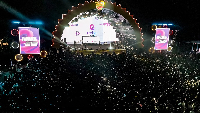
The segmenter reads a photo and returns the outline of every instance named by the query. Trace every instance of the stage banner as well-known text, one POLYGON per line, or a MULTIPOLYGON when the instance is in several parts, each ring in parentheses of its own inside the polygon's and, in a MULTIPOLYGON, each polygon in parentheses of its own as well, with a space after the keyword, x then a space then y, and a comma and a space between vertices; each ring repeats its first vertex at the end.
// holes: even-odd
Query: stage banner
POLYGON ((20 50, 20 54, 40 54, 40 41, 39 28, 27 27, 20 27, 18 28, 19 30, 19 34, 20 50))
POLYGON ((156 29, 155 42, 155 50, 167 50, 168 48, 169 34, 170 28, 158 28, 156 29))

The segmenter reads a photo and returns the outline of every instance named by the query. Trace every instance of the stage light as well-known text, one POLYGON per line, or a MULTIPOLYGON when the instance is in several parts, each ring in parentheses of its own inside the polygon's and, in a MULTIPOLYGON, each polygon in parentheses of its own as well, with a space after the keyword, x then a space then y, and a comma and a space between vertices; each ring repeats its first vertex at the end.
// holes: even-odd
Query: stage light
POLYGON ((161 25, 163 24, 159 24, 157 25, 161 25))
POLYGON ((102 10, 105 4, 105 2, 103 1, 94 2, 96 3, 96 9, 101 10, 102 10))
POLYGON ((172 24, 167 24, 170 25, 174 25, 172 24))
POLYGON ((173 35, 173 30, 170 30, 169 35, 173 35))
POLYGON ((36 24, 40 25, 44 24, 40 21, 36 21, 36 24))
POLYGON ((15 54, 15 60, 18 61, 18 62, 23 60, 23 56, 21 54, 17 54, 16 56, 15 54))
POLYGON ((3 45, 8 45, 7 41, 6 43, 3 43, 3 45))
POLYGON ((27 22, 30 24, 35 24, 35 22, 27 22))
POLYGON ((151 31, 155 31, 157 28, 157 26, 156 25, 152 25, 151 29, 153 30, 151 31))
POLYGON ((150 53, 154 53, 155 51, 154 47, 150 47, 152 48, 149 48, 149 51, 150 53))
POLYGON ((170 45, 167 50, 167 51, 171 52, 172 48, 170 45))
POLYGON ((11 47, 14 49, 20 48, 19 47, 19 43, 15 41, 11 43, 11 47))
POLYGON ((40 21, 30 21, 27 23, 31 24, 35 24, 40 25, 44 24, 40 21))
POLYGON ((18 21, 12 21, 12 23, 16 24, 20 24, 20 22, 18 21))
POLYGON ((112 49, 114 49, 114 48, 110 46, 111 47, 107 48, 111 50, 112 49))
POLYGON ((163 24, 163 28, 168 28, 167 24, 163 24))
POLYGON ((11 35, 16 36, 17 36, 19 32, 18 33, 18 29, 15 29, 11 30, 11 35))
POLYGON ((47 52, 43 50, 43 51, 40 52, 40 56, 43 58, 45 58, 47 54, 47 52))
POLYGON ((29 55, 26 57, 30 60, 32 58, 34 58, 34 56, 30 55, 29 55))

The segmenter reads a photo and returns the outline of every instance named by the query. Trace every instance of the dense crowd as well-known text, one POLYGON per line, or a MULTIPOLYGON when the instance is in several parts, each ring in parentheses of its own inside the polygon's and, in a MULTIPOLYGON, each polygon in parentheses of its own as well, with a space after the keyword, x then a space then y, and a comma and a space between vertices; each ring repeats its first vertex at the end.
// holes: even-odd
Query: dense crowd
MULTIPOLYGON (((115 54, 107 54, 97 55, 93 54, 89 55, 78 54, 67 52, 62 52, 58 53, 52 51, 48 53, 47 58, 35 57, 27 60, 26 65, 21 71, 16 71, 16 69, 10 72, 10 76, 4 76, 4 82, 0 82, 0 112, 44 112, 42 113, 50 112, 99 112, 117 113, 132 112, 137 113, 156 112, 171 113, 169 112, 178 113, 196 113, 200 112, 199 81, 199 62, 200 60, 188 54, 157 53, 151 54, 145 52, 138 54, 131 54, 125 53, 117 55, 115 54)), ((19 62, 15 67, 19 66, 19 62)))

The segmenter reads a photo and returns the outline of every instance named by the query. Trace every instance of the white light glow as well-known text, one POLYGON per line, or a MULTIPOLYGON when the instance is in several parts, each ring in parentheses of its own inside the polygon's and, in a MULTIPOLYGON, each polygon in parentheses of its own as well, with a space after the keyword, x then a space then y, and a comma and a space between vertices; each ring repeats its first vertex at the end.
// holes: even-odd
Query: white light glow
POLYGON ((119 41, 118 37, 117 39, 116 36, 115 28, 114 30, 113 28, 108 21, 109 20, 101 19, 97 18, 97 16, 93 16, 91 17, 85 18, 75 23, 69 22, 70 27, 66 27, 63 32, 61 39, 62 40, 67 40, 65 41, 69 44, 74 44, 74 41, 76 41, 76 44, 82 44, 82 43, 84 39, 84 43, 89 42, 87 43, 94 41, 99 43, 99 41, 102 42, 106 42, 119 41))

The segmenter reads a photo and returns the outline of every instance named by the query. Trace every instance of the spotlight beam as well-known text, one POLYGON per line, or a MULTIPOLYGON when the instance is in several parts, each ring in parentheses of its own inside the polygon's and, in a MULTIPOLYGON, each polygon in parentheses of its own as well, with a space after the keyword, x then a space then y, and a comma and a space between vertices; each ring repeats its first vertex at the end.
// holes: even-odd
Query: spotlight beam
MULTIPOLYGON (((31 20, 18 11, 9 6, 5 3, 1 1, 0 2, 0 7, 1 7, 5 10, 19 18, 24 21, 28 21, 27 22, 31 20)), ((42 27, 40 29, 49 36, 52 37, 52 34, 48 31, 42 27)), ((51 40, 50 37, 49 40, 51 40)))

